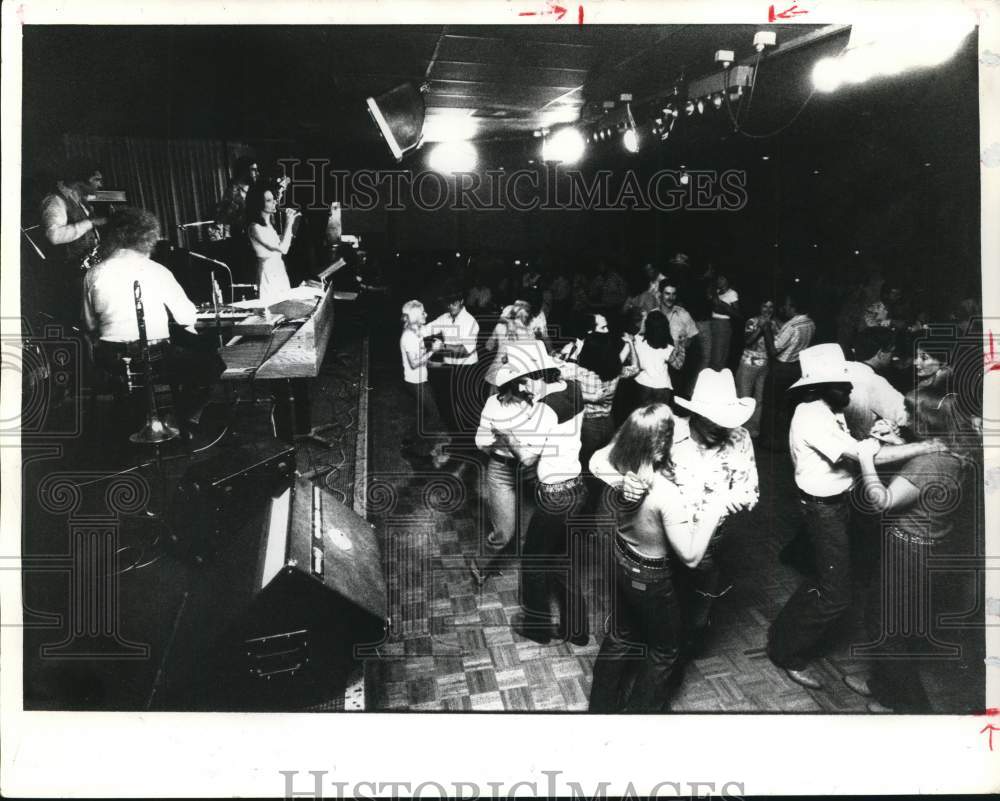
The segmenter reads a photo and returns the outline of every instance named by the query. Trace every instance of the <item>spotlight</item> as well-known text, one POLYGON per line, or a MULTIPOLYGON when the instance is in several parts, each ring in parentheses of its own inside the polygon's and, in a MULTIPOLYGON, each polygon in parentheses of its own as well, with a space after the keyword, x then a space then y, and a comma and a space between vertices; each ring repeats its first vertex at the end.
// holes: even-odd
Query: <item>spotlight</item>
POLYGON ((687 172, 682 172, 681 177, 680 175, 679 182, 683 185, 688 185, 690 178, 687 172))
POLYGON ((724 100, 722 93, 717 93, 712 96, 712 104, 715 109, 719 109, 722 107, 724 100))
POLYGON ((770 160, 770 156, 768 155, 764 155, 760 158, 764 161, 766 161, 770 160))
POLYGON ((543 141, 542 148, 542 157, 544 161, 559 162, 565 164, 571 164, 577 162, 583 155, 586 149, 586 143, 584 138, 575 127, 567 127, 559 130, 543 141))
POLYGON ((429 165, 434 171, 445 174, 468 172, 474 170, 478 162, 478 155, 475 147, 471 142, 463 141, 441 142, 431 150, 428 159, 429 165))
POLYGON ((714 59, 717 62, 722 64, 723 69, 728 69, 735 57, 734 51, 728 50, 719 50, 715 52, 714 59))
POLYGON ((423 94, 411 83, 405 83, 375 98, 369 96, 366 100, 368 110, 395 159, 400 162, 406 153, 419 147, 422 141, 422 135, 425 113, 425 104, 423 94))
POLYGON ((623 139, 623 143, 627 151, 634 153, 638 152, 640 143, 629 101, 626 104, 626 117, 627 129, 624 134, 623 139))

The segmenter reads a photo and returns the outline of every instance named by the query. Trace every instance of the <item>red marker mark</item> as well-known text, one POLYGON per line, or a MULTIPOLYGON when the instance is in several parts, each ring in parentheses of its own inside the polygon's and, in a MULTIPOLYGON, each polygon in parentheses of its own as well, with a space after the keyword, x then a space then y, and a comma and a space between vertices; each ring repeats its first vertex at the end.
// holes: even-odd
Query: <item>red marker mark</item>
POLYGON ((578 25, 582 26, 584 22, 584 6, 579 4, 578 9, 578 25))
MULTIPOLYGON (((544 11, 523 11, 518 13, 519 16, 534 16, 555 15, 558 22, 567 14, 567 9, 559 5, 553 0, 547 0, 546 5, 547 9, 544 11)), ((582 6, 580 9, 580 18, 582 23, 582 6)))
POLYGON ((984 355, 984 365, 986 372, 991 372, 1000 370, 1000 362, 997 358, 995 350, 994 335, 990 329, 988 336, 989 338, 989 353, 984 355))
POLYGON ((991 723, 985 726, 980 730, 980 734, 984 733, 988 731, 989 733, 989 750, 993 752, 993 740, 992 735, 994 731, 1000 731, 1000 727, 996 727, 991 723))
POLYGON ((799 5, 795 4, 794 5, 782 12, 776 14, 774 5, 769 5, 768 16, 768 22, 774 22, 779 19, 790 19, 794 16, 798 15, 807 14, 809 10, 797 10, 799 5))
POLYGON ((983 711, 975 713, 976 716, 995 716, 1000 715, 1000 708, 988 708, 983 711))

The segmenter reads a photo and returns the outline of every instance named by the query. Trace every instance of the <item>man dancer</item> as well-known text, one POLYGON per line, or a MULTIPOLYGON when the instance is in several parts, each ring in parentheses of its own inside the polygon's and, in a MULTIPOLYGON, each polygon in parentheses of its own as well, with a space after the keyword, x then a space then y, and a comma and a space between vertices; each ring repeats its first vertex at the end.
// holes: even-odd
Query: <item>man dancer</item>
POLYGON ((474 452, 474 434, 482 406, 484 387, 475 367, 478 363, 477 344, 479 324, 465 308, 463 291, 457 291, 444 297, 448 310, 426 326, 426 334, 439 337, 444 343, 437 353, 444 357, 442 361, 432 360, 429 364, 429 377, 438 407, 452 435, 453 445, 474 452))
POLYGON ((787 391, 801 375, 799 353, 810 345, 815 335, 816 326, 808 313, 808 303, 803 292, 797 291, 786 293, 781 312, 786 321, 772 339, 770 331, 765 329, 765 343, 770 362, 769 372, 765 384, 765 400, 767 407, 762 417, 763 441, 772 451, 783 452, 787 446, 787 435, 792 403, 786 395, 787 391))
POLYGON ((508 352, 508 365, 501 369, 503 381, 513 380, 507 376, 522 377, 524 388, 533 398, 536 413, 512 430, 493 429, 497 444, 510 452, 526 467, 535 466, 537 508, 530 521, 525 539, 521 572, 521 603, 523 611, 512 619, 512 629, 520 635, 540 643, 556 638, 581 646, 589 642, 589 626, 579 567, 575 558, 580 552, 571 523, 585 502, 586 492, 579 462, 584 403, 581 388, 575 381, 562 379, 556 366, 538 341, 510 344, 508 352), (550 609, 555 605, 559 620, 553 621, 550 609))
POLYGON ((669 363, 673 373, 671 377, 674 389, 685 393, 692 384, 686 377, 698 369, 696 363, 700 356, 696 349, 701 346, 699 329, 691 315, 684 307, 677 303, 679 287, 679 280, 672 277, 660 281, 660 310, 667 318, 674 347, 669 363), (689 349, 692 357, 688 358, 689 349))
MULTIPOLYGON (((850 501, 849 492, 854 480, 860 445, 849 433, 843 412, 849 403, 851 388, 847 363, 838 344, 822 344, 801 351, 802 377, 791 389, 808 388, 809 392, 795 410, 789 434, 789 443, 799 495, 799 501, 815 556, 815 577, 803 582, 773 622, 769 633, 768 656, 775 665, 785 670, 789 678, 806 688, 818 690, 824 685, 808 672, 809 656, 832 624, 848 610, 851 599, 851 566, 849 542, 850 501)), ((901 461, 940 449, 936 443, 920 442, 907 445, 883 447, 874 460, 879 464, 901 461)), ((864 447, 877 447, 875 440, 868 440, 864 447)))

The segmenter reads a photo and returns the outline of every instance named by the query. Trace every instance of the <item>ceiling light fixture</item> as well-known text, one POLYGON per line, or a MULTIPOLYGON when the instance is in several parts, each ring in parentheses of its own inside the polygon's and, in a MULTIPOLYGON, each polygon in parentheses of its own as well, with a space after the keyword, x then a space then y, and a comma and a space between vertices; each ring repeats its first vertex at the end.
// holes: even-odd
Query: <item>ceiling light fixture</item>
POLYGON ((428 165, 436 172, 444 174, 451 174, 467 172, 474 170, 478 162, 478 154, 474 145, 467 141, 455 141, 451 142, 442 142, 434 146, 428 156, 428 165))
POLYGON ((564 164, 573 164, 580 160, 586 151, 586 141, 579 131, 573 126, 562 128, 543 140, 542 149, 542 159, 547 162, 556 162, 564 164))
MULTIPOLYGON (((623 145, 627 151, 633 154, 639 152, 640 141, 631 109, 630 101, 626 101, 626 118, 627 128, 623 136, 623 145)), ((627 97, 631 98, 631 94, 627 97)))

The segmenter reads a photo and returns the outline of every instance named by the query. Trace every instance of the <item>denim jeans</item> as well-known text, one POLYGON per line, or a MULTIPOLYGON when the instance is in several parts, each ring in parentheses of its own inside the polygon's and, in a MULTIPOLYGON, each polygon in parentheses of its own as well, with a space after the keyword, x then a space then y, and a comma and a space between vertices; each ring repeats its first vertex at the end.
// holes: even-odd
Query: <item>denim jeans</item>
POLYGON ((935 546, 908 543, 886 532, 882 535, 882 550, 879 560, 881 568, 866 597, 865 628, 870 641, 859 649, 864 656, 872 658, 868 685, 876 700, 898 712, 915 713, 930 713, 932 707, 921 678, 920 665, 921 658, 940 658, 948 655, 949 645, 937 641, 932 623, 935 611, 931 603, 931 574, 926 566, 935 546))
POLYGON ((413 415, 408 422, 406 437, 408 444, 416 450, 429 454, 435 444, 445 440, 444 427, 435 399, 428 382, 416 383, 405 382, 405 387, 413 407, 413 415))
POLYGON ((731 321, 727 319, 717 319, 713 318, 710 322, 711 330, 711 336, 710 367, 715 370, 720 370, 728 366, 731 343, 731 321))
POLYGON ((788 390, 801 376, 801 369, 798 362, 783 362, 775 360, 771 365, 765 381, 764 399, 766 408, 761 419, 762 425, 762 435, 771 449, 777 452, 788 452, 788 437, 791 417, 794 410, 795 401, 789 397, 788 390))
POLYGON ((617 543, 611 618, 612 628, 604 639, 594 667, 589 711, 594 713, 666 711, 669 699, 671 674, 679 658, 683 627, 681 611, 673 579, 670 559, 654 560, 663 566, 652 569, 650 560, 636 560, 626 546, 617 543))
POLYGON ((533 469, 525 467, 516 462, 502 462, 490 457, 486 471, 486 502, 492 528, 483 540, 482 555, 482 570, 496 569, 505 555, 513 555, 518 549, 520 525, 523 506, 523 494, 530 485, 525 481, 533 476, 533 469))
POLYGON ((636 383, 636 397, 637 401, 634 408, 638 408, 655 403, 660 403, 669 405, 673 399, 673 390, 669 388, 654 388, 636 383))
POLYGON ((536 484, 536 497, 538 506, 528 526, 521 566, 521 603, 525 617, 525 627, 567 637, 587 634, 589 629, 585 599, 582 590, 582 532, 574 532, 571 521, 578 513, 587 498, 582 479, 578 477, 555 485, 536 484))
POLYGON ((763 409, 765 388, 769 367, 766 361, 761 364, 749 364, 745 358, 741 358, 735 379, 738 396, 742 398, 751 397, 755 399, 756 405, 753 414, 744 426, 750 435, 755 438, 760 435, 761 425, 761 417, 763 409))
POLYGON ((808 500, 800 500, 808 534, 814 545, 816 564, 816 579, 806 579, 791 597, 772 624, 769 634, 768 655, 777 666, 800 671, 807 666, 810 652, 820 641, 831 625, 848 610, 851 600, 851 574, 849 533, 850 505, 845 493, 834 503, 824 503, 808 500))

